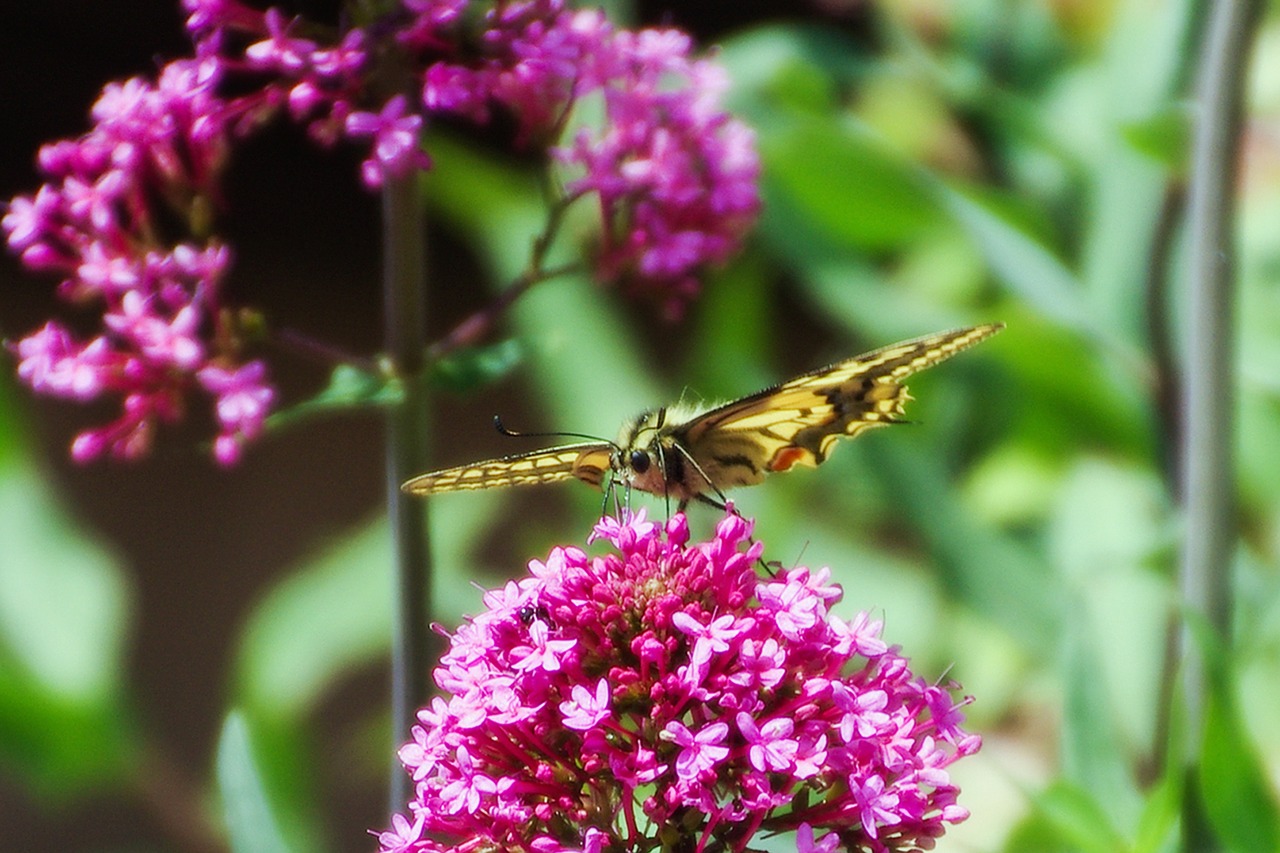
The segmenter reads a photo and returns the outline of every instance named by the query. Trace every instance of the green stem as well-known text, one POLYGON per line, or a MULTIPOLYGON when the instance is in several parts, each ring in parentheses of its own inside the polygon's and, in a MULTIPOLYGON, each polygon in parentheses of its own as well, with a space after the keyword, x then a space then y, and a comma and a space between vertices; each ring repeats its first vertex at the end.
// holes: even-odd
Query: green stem
MULTIPOLYGON (((1186 529, 1180 575, 1181 590, 1188 610, 1203 616, 1225 644, 1229 644, 1231 615, 1230 572, 1236 542, 1234 460, 1232 441, 1235 399, 1233 375, 1234 287, 1235 267, 1234 208, 1243 107, 1243 83, 1253 35, 1263 4, 1255 0, 1213 0, 1202 50, 1197 85, 1197 111, 1188 195, 1188 227, 1190 246, 1188 309, 1190 323, 1182 411, 1182 478, 1186 529)), ((1187 754, 1193 766, 1199 751, 1208 687, 1204 663, 1184 631, 1184 677, 1188 732, 1193 739, 1187 754)), ((1191 766, 1184 812, 1184 850, 1211 850, 1219 848, 1197 803, 1195 768, 1191 766)))
POLYGON ((533 240, 529 261, 522 273, 487 306, 463 320, 446 335, 431 345, 426 352, 428 361, 435 361, 462 347, 474 344, 486 335, 501 316, 522 296, 537 283, 580 270, 580 264, 573 263, 551 268, 545 268, 546 257, 569 208, 581 196, 576 194, 559 197, 549 208, 547 219, 542 230, 533 240))
MULTIPOLYGON (((400 484, 426 468, 428 405, 423 370, 425 347, 425 216, 416 176, 387 181, 383 189, 385 346, 396 375, 403 379, 404 399, 388 410, 386 429, 386 492, 396 556, 391 675, 392 755, 408 739, 416 708, 425 702, 429 667, 430 555, 425 502, 412 500, 400 490, 400 484)), ((393 756, 389 797, 392 813, 402 811, 409 796, 409 781, 398 761, 393 756)))

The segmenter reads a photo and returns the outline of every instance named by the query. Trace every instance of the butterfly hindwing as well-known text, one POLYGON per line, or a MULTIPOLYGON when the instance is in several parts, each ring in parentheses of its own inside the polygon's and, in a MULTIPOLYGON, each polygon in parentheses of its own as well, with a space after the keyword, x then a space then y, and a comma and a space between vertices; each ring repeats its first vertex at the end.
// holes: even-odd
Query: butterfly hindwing
POLYGON ((824 461, 836 440, 900 420, 909 396, 901 380, 995 334, 1003 325, 993 324, 939 333, 888 346, 814 371, 703 414, 676 428, 673 435, 716 489, 759 483, 769 471, 784 471, 797 464, 814 467, 824 461))
POLYGON ((611 445, 607 443, 585 443, 535 451, 436 471, 413 478, 403 485, 403 490, 411 494, 426 495, 448 491, 481 489, 552 482, 575 478, 599 487, 610 464, 611 445))

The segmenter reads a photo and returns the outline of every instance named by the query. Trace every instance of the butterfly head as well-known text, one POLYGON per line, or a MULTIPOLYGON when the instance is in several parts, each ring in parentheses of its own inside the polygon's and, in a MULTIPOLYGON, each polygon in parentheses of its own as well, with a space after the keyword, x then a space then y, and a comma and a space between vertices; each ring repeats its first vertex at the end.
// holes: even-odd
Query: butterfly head
POLYGON ((612 461, 613 475, 628 487, 653 492, 661 493, 661 456, 657 441, 659 431, 665 420, 665 409, 643 413, 624 425, 615 444, 612 461), (656 490, 651 486, 658 485, 656 490))
POLYGON ((691 475, 689 454, 680 446, 679 431, 686 419, 684 412, 664 407, 643 413, 625 424, 618 437, 611 466, 615 477, 629 488, 685 502, 706 488, 701 479, 691 475))

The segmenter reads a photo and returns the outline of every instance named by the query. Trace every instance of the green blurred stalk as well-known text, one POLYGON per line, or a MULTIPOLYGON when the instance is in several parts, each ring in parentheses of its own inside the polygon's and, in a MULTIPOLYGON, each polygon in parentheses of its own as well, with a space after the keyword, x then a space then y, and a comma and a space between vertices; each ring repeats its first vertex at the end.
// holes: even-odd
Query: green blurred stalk
MULTIPOLYGON (((1196 87, 1196 115, 1188 196, 1188 229, 1190 244, 1188 308, 1189 330, 1181 416, 1183 441, 1181 451, 1185 537, 1179 576, 1183 601, 1191 613, 1203 616, 1225 645, 1230 642, 1232 561, 1237 539, 1233 439, 1235 395, 1234 378, 1235 193, 1243 111, 1243 84, 1253 36, 1264 4, 1255 0, 1215 0, 1210 4, 1196 87)), ((1187 794, 1184 803, 1183 843, 1186 850, 1221 849, 1200 807, 1196 770, 1209 686, 1203 659, 1184 630, 1184 692, 1189 737, 1187 794)))
POLYGON ((428 405, 423 367, 426 344, 426 274, 424 205, 415 172, 411 177, 386 181, 383 190, 384 331, 386 354, 403 385, 403 399, 388 409, 386 428, 386 495, 396 553, 391 673, 392 764, 390 774, 389 799, 391 813, 402 812, 409 797, 409 780, 395 755, 399 745, 407 741, 416 710, 425 700, 427 688, 431 568, 425 503, 403 494, 399 485, 426 468, 428 405))

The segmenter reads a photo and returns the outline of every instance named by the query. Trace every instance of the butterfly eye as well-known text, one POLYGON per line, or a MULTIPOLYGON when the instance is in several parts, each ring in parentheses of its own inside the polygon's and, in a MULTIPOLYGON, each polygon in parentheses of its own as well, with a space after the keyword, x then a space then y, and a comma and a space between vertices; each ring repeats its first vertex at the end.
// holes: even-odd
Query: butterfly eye
POLYGON ((639 474, 643 474, 649 469, 651 462, 650 458, 647 452, 640 450, 633 450, 630 455, 630 466, 635 473, 639 474))

